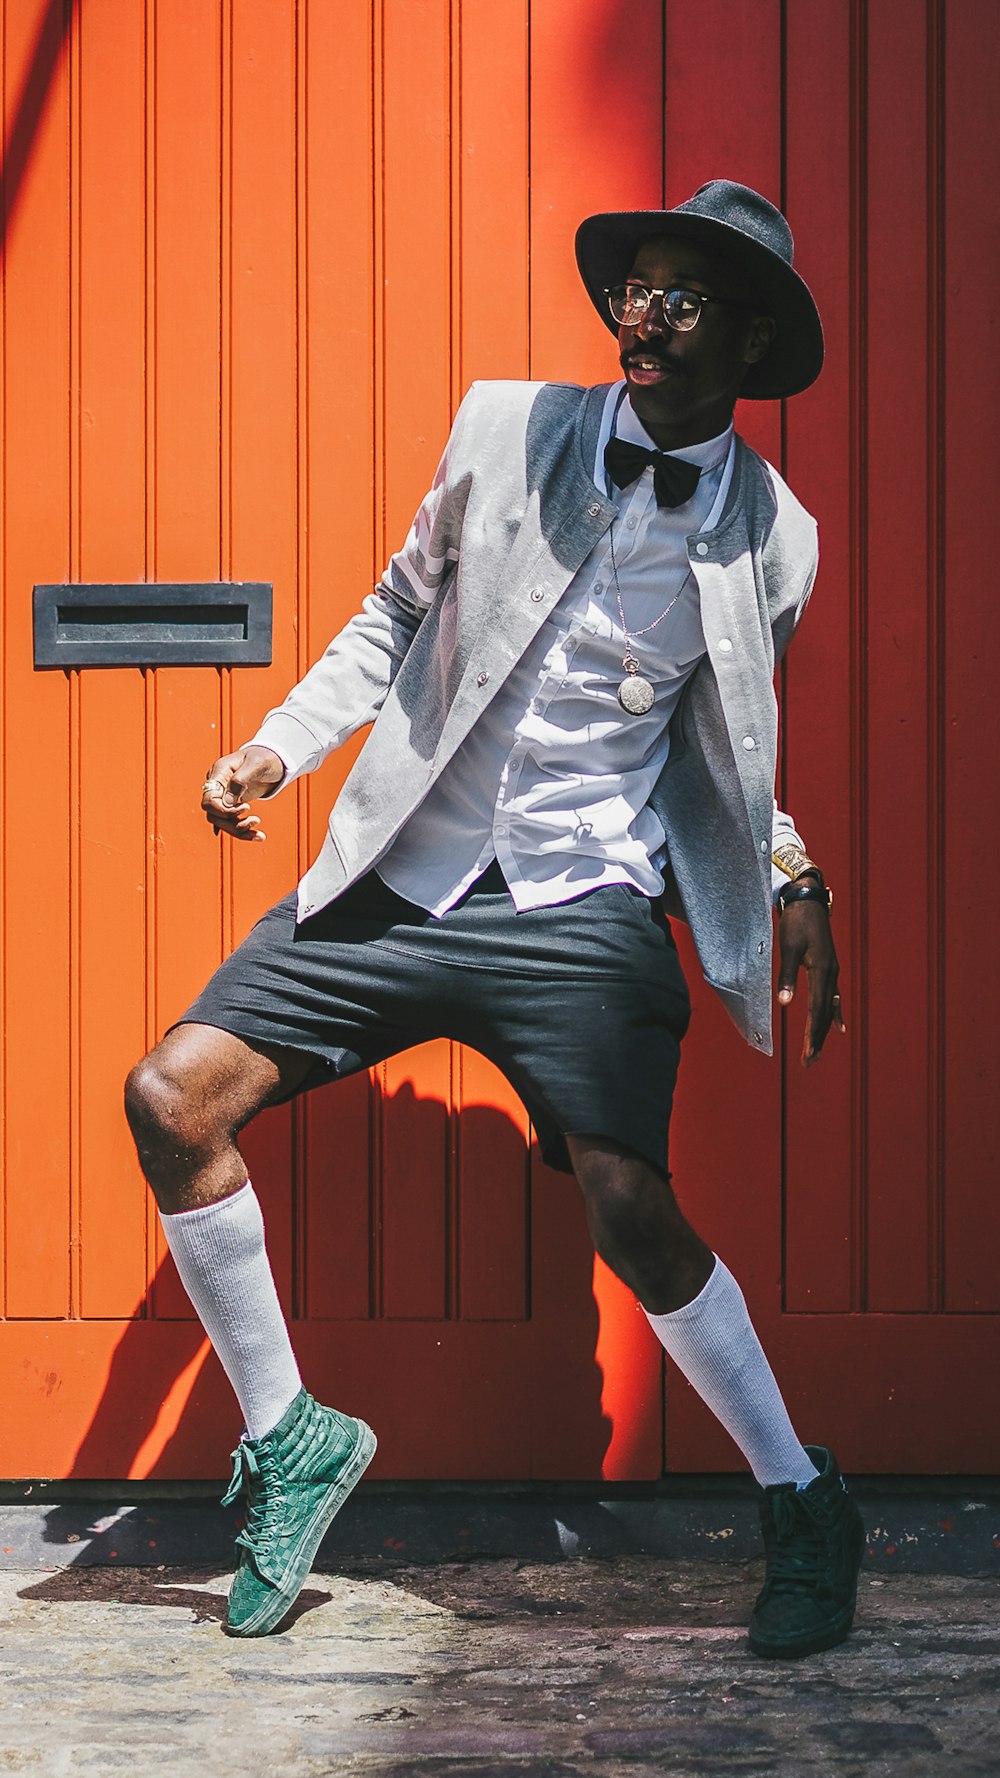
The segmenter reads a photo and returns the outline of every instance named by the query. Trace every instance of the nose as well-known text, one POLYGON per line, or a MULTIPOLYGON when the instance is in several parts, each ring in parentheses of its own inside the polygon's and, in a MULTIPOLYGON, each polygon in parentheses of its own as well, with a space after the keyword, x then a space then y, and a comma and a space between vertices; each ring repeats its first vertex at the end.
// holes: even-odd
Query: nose
POLYGON ((662 304, 663 298, 654 294, 636 329, 637 335, 642 339, 663 335, 666 327, 662 304))

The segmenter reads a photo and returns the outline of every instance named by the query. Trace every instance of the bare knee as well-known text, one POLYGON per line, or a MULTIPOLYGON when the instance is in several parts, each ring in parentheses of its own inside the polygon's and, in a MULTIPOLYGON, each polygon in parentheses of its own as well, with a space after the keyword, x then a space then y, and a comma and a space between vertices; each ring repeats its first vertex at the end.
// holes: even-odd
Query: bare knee
POLYGON ((125 1112, 144 1165, 168 1157, 195 1156, 211 1148, 220 1135, 220 1121, 206 1087, 204 1069, 198 1065, 198 1059, 183 1042, 171 1042, 169 1037, 139 1062, 128 1075, 125 1085, 125 1112))
POLYGON ((666 1312, 691 1300, 702 1287, 713 1266, 713 1254, 684 1217, 676 1201, 668 1177, 638 1155, 583 1142, 572 1155, 585 1202, 589 1228, 597 1251, 603 1260, 634 1291, 642 1304, 654 1312, 666 1312))

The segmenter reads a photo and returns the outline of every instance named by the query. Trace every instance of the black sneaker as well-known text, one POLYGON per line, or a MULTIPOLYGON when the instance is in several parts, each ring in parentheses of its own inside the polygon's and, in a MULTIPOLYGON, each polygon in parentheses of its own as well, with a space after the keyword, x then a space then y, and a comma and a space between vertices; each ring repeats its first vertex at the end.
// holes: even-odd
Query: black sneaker
POLYGON ((847 1637, 854 1619, 858 1573, 865 1546, 865 1533, 859 1510, 847 1492, 832 1453, 823 1447, 805 1447, 821 1473, 802 1490, 790 1483, 765 1487, 759 1510, 767 1561, 765 1584, 757 1598, 749 1627, 749 1646, 756 1655, 772 1658, 796 1658, 833 1647, 847 1637))

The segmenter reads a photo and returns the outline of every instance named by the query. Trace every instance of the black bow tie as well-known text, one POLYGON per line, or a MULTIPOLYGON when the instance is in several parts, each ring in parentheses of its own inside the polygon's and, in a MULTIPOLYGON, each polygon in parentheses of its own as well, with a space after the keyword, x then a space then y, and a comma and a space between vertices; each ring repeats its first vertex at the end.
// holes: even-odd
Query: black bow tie
POLYGON ((605 467, 614 483, 620 490, 634 483, 648 466, 653 468, 655 493, 658 506, 677 507, 688 501, 695 491, 701 472, 698 466, 685 460, 613 437, 606 446, 604 456, 605 467))

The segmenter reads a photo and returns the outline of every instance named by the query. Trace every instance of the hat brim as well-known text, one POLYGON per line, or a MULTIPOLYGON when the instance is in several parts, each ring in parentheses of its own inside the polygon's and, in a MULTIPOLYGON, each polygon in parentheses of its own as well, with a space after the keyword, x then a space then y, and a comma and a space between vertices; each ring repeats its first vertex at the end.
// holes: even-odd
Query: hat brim
POLYGON ((781 256, 726 223, 680 210, 593 214, 582 222, 576 234, 576 259, 585 288, 604 324, 617 336, 618 326, 610 312, 605 291, 624 281, 641 244, 654 237, 675 237, 693 240, 717 257, 730 273, 745 280, 749 297, 775 319, 776 335, 764 357, 749 367, 740 394, 746 399, 774 399, 794 395, 811 386, 821 371, 824 353, 823 331, 816 304, 805 282, 781 256))

